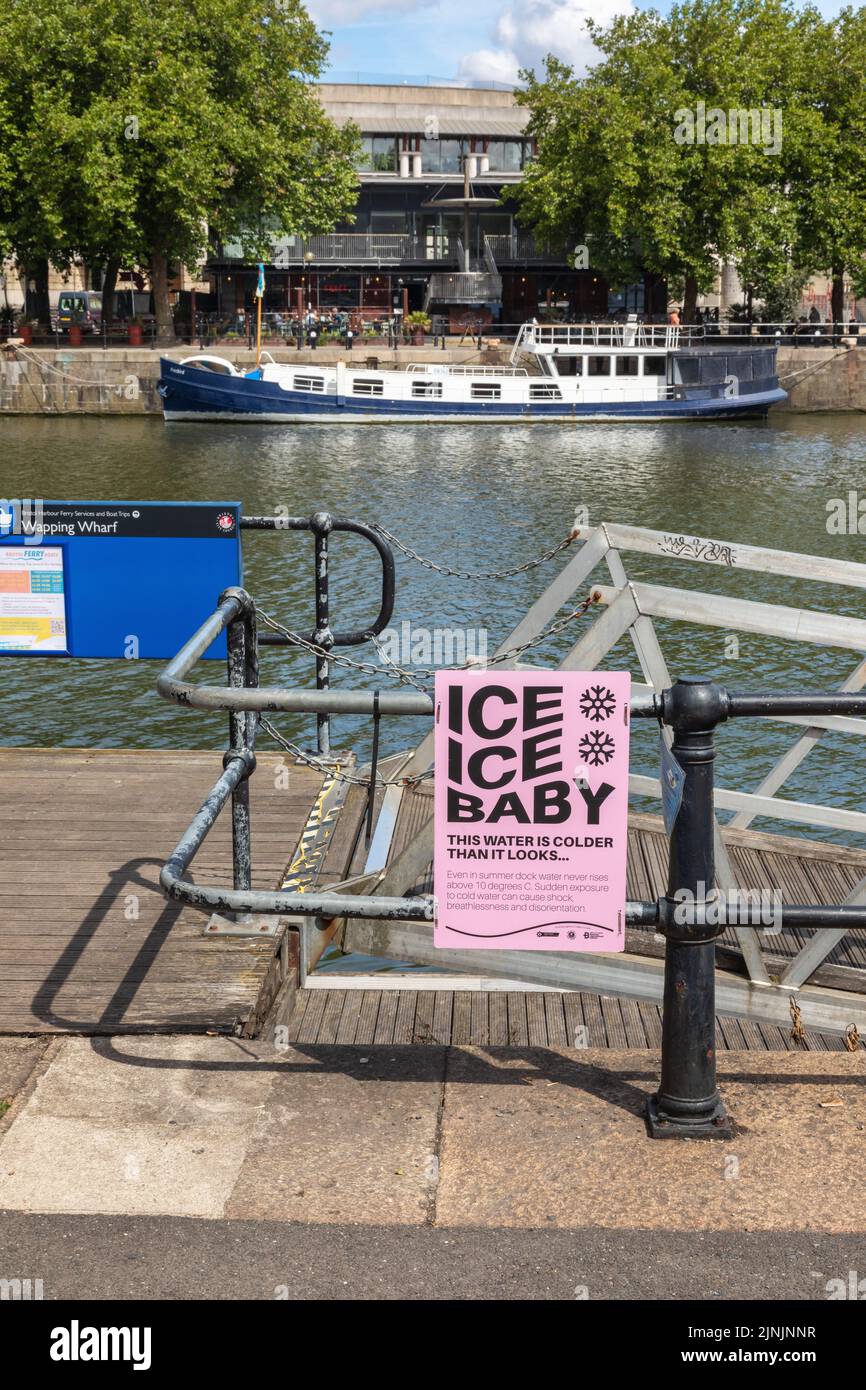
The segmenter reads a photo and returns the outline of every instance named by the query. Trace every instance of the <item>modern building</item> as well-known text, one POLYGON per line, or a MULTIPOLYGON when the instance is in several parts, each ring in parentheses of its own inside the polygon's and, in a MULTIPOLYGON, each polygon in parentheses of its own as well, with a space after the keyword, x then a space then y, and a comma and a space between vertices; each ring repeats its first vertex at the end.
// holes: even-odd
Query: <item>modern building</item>
MULTIPOLYGON (((573 269, 573 248, 541 245, 520 226, 510 191, 519 183, 535 150, 526 132, 528 112, 516 102, 514 91, 499 85, 426 85, 410 78, 403 82, 327 82, 319 87, 322 104, 336 123, 355 122, 362 134, 359 195, 353 219, 325 236, 283 238, 273 243, 266 281, 266 310, 291 310, 301 289, 305 303, 317 310, 350 309, 371 317, 389 315, 406 304, 408 309, 519 323, 552 304, 578 315, 604 314, 608 307, 607 283, 591 271, 573 269)), ((243 261, 239 244, 226 244, 207 266, 222 312, 251 306, 256 269, 243 261)))

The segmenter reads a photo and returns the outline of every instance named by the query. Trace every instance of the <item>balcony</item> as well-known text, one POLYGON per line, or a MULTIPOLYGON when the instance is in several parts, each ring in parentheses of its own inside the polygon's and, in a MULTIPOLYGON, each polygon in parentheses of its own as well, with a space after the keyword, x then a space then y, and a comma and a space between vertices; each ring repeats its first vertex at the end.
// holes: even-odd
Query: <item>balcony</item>
MULTIPOLYGON (((449 238, 432 232, 427 236, 391 233, 360 233, 349 232, 326 234, 305 238, 299 236, 279 238, 271 243, 270 264, 280 269, 306 265, 364 265, 376 267, 398 266, 404 263, 456 264, 456 250, 449 238)), ((226 242, 222 248, 222 260, 244 262, 240 242, 226 242)))
POLYGON ((563 245, 557 247, 544 243, 537 243, 530 232, 516 231, 509 234, 487 234, 486 240, 497 264, 520 263, 558 264, 563 265, 567 264, 569 257, 569 248, 563 245))
POLYGON ((469 271, 450 274, 437 273, 431 276, 427 296, 427 303, 474 304, 500 301, 502 297, 502 279, 498 274, 478 271, 469 271))

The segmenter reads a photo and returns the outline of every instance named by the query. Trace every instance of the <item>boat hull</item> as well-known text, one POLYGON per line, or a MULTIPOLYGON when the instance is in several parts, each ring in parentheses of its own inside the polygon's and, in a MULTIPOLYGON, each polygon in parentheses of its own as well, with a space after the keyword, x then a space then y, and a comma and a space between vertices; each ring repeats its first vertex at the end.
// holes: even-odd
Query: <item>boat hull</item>
POLYGON ((549 402, 513 403, 474 401, 390 400, 386 397, 360 399, 287 390, 278 384, 251 377, 223 375, 187 364, 181 366, 170 359, 162 359, 159 389, 166 421, 223 421, 231 423, 396 423, 409 421, 421 423, 608 422, 653 422, 673 420, 715 420, 764 418, 771 406, 785 399, 787 392, 778 388, 732 397, 725 397, 579 403, 549 402))

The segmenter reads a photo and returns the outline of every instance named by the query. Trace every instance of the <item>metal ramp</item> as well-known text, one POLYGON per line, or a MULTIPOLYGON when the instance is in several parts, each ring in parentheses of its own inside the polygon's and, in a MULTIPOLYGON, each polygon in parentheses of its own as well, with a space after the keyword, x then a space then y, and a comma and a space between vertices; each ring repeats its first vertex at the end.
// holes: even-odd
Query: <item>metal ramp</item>
MULTIPOLYGON (((634 691, 658 694, 672 683, 656 624, 658 618, 852 651, 858 659, 839 689, 842 694, 860 691, 866 681, 866 621, 837 614, 630 579, 624 557, 633 553, 724 570, 730 575, 773 574, 799 585, 866 588, 866 565, 621 525, 603 524, 577 534, 577 552, 496 651, 497 658, 538 639, 565 606, 585 596, 588 584, 597 614, 558 664, 558 669, 596 669, 624 637, 631 643, 643 680, 634 691), (600 565, 606 566, 611 583, 592 582, 600 565)), ((816 746, 832 731, 863 736, 866 720, 855 715, 794 713, 778 716, 800 733, 753 790, 716 786, 716 807, 734 815, 716 834, 717 885, 724 890, 754 890, 760 885, 776 886, 789 902, 857 905, 866 902, 866 851, 752 828, 755 819, 860 836, 866 832, 866 813, 783 798, 778 792, 816 746)), ((866 1029, 866 949, 845 927, 772 933, 741 925, 729 926, 717 944, 719 1013, 790 1027, 792 998, 800 1010, 808 1004, 813 1026, 839 1027, 841 1019, 866 1029)), ((434 950, 429 924, 351 919, 334 929, 346 950, 561 989, 590 990, 655 1002, 662 997, 664 940, 643 928, 630 930, 625 956, 530 955, 526 953, 434 950)), ((375 894, 417 897, 432 892, 432 786, 390 787, 369 856, 356 856, 352 864, 355 888, 375 894)), ((629 898, 643 899, 664 893, 668 848, 660 819, 638 813, 632 817, 629 852, 629 898)), ((407 781, 432 768, 432 736, 414 748, 401 770, 407 781)), ((643 798, 660 798, 659 779, 633 773, 629 791, 643 798)))

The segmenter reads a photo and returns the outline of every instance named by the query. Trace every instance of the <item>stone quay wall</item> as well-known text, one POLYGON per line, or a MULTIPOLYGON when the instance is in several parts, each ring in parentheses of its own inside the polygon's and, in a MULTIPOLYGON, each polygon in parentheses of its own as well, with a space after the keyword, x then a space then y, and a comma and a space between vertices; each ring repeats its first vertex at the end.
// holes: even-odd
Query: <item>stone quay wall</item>
MULTIPOLYGON (((161 401, 157 390, 160 352, 147 348, 8 349, 0 351, 0 414, 62 415, 69 414, 118 415, 161 415, 161 401)), ((848 349, 827 347, 780 348, 778 358, 780 383, 790 392, 788 401, 774 408, 774 412, 866 412, 866 345, 848 349)), ((373 358, 381 369, 431 361, 460 364, 505 364, 508 359, 508 347, 486 349, 482 354, 470 347, 388 349, 377 345, 360 349, 347 356, 339 347, 300 351, 291 348, 269 349, 276 360, 301 364, 332 364, 342 357, 363 368, 373 358)), ((255 356, 247 348, 221 347, 212 350, 240 365, 252 366, 255 356)), ((194 349, 183 345, 162 353, 178 360, 193 354, 194 349)))

